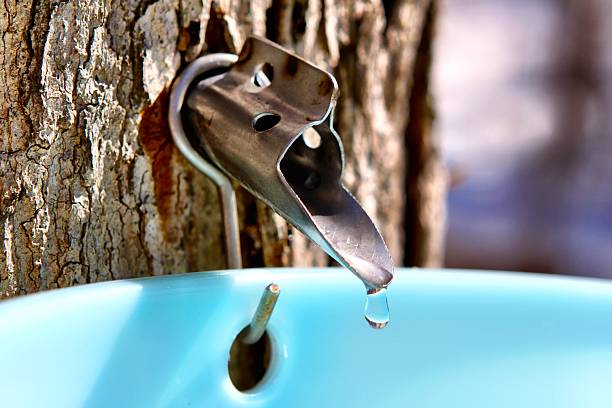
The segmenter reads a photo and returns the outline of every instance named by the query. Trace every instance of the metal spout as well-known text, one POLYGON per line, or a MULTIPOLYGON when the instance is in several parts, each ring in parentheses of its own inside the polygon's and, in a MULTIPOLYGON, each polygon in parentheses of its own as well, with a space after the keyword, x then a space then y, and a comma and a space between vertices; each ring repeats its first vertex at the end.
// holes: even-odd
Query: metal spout
POLYGON ((250 192, 265 202, 334 258, 361 279, 368 288, 377 289, 386 287, 393 278, 393 262, 378 230, 356 200, 341 183, 344 156, 341 141, 332 126, 334 109, 338 94, 338 86, 333 76, 265 39, 251 37, 246 42, 238 59, 227 71, 202 79, 187 92, 185 118, 193 130, 191 143, 202 150, 224 172, 235 179, 250 192))

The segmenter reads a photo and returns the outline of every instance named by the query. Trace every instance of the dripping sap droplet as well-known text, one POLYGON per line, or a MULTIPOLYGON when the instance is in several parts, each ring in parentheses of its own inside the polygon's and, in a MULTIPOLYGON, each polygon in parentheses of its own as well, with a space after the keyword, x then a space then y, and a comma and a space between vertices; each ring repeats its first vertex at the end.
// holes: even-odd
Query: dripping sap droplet
POLYGON ((389 310, 387 298, 387 291, 384 289, 368 289, 367 292, 366 302, 364 314, 366 320, 372 328, 381 329, 388 325, 389 319, 389 310))

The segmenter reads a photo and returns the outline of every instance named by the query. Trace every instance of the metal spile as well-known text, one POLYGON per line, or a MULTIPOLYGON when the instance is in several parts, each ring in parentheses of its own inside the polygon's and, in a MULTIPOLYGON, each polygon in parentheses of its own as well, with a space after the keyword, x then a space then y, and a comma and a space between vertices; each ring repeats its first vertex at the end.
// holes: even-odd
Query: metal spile
POLYGON ((387 248, 378 230, 356 200, 344 187, 341 182, 344 155, 341 140, 332 127, 334 109, 338 95, 338 84, 333 76, 264 38, 250 37, 245 43, 237 61, 225 72, 200 80, 187 94, 187 118, 195 134, 191 142, 202 149, 219 168, 235 179, 250 192, 265 202, 288 221, 361 279, 369 289, 385 288, 393 278, 393 263, 387 248))

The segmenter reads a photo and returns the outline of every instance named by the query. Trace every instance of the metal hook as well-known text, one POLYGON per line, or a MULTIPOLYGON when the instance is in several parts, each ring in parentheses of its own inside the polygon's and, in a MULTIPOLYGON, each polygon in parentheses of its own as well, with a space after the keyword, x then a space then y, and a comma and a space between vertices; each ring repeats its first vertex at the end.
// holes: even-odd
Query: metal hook
POLYGON ((220 193, 224 224, 227 264, 230 269, 238 269, 242 268, 238 217, 235 193, 230 179, 214 166, 210 164, 193 148, 186 135, 181 121, 181 111, 187 91, 196 78, 211 70, 228 67, 237 61, 238 56, 232 54, 218 53, 198 58, 184 70, 173 84, 170 100, 168 117, 171 133, 175 144, 181 153, 199 170, 206 175, 218 186, 220 193))
MULTIPOLYGON (((182 123, 181 112, 187 91, 196 78, 215 69, 228 67, 237 61, 238 55, 218 53, 205 56, 198 59, 188 66, 181 74, 174 83, 170 97, 169 112, 169 123, 172 136, 175 144, 181 153, 199 170, 210 178, 219 188, 221 199, 224 223, 227 262, 230 269, 242 269, 239 226, 235 193, 230 179, 215 167, 207 162, 192 146, 185 133, 182 123)), ((272 283, 264 289, 258 306, 250 324, 241 342, 247 344, 254 344, 263 336, 280 293, 280 287, 276 284, 272 283)))

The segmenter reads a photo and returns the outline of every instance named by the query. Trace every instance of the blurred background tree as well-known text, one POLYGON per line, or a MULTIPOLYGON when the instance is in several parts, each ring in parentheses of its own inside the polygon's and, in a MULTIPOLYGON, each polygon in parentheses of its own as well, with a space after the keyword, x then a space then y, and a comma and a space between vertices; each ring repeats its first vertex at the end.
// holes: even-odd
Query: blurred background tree
POLYGON ((437 37, 433 79, 437 113, 436 134, 441 140, 444 158, 452 173, 448 205, 449 217, 446 258, 448 266, 487 268, 612 277, 612 40, 612 29, 607 22, 612 16, 612 3, 601 0, 444 0, 440 4, 439 33, 437 37))

